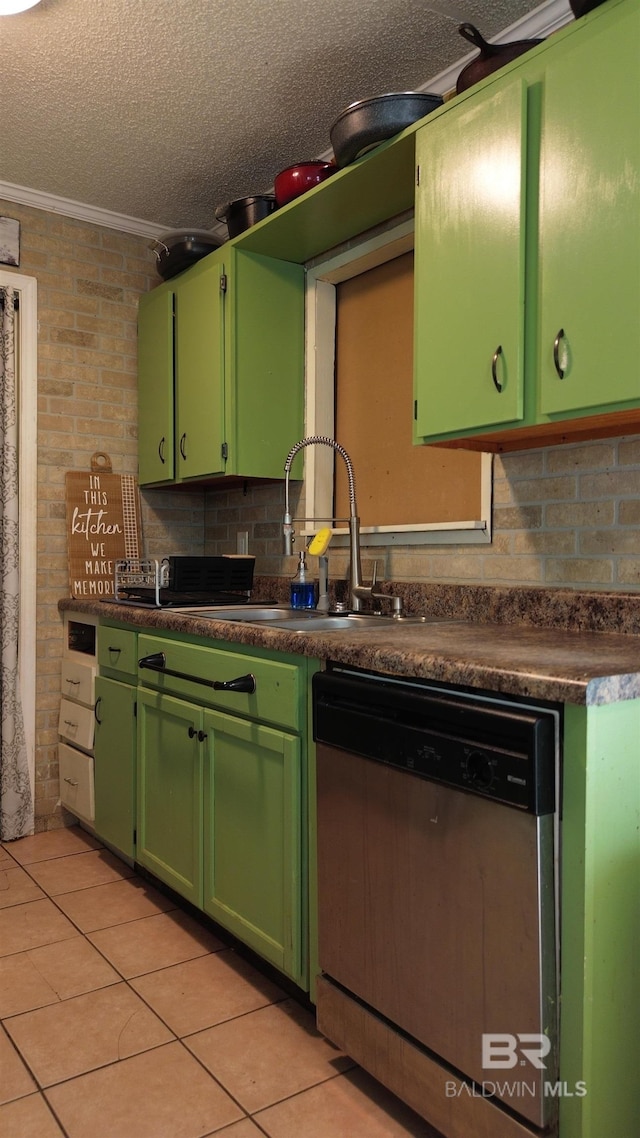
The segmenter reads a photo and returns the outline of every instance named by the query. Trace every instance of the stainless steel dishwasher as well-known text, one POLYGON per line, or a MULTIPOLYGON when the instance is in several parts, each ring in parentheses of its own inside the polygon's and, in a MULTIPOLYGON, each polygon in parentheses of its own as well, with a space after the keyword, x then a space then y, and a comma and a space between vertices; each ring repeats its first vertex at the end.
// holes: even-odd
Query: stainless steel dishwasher
POLYGON ((495 1138, 555 1133, 557 1114, 557 876, 555 867, 558 836, 559 709, 483 694, 330 666, 314 677, 314 734, 317 744, 319 977, 317 1003, 319 1029, 447 1135, 457 1138, 488 1134, 495 1138))

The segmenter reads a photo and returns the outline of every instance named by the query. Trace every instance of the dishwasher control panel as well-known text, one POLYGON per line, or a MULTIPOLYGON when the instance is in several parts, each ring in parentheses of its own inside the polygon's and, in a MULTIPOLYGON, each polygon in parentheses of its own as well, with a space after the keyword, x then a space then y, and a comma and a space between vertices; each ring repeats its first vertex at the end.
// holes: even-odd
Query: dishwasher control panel
POLYGON ((324 672, 314 676, 314 740, 404 770, 411 774, 492 799, 538 815, 554 812, 555 804, 556 715, 547 708, 514 706, 500 700, 490 701, 449 690, 439 691, 372 676, 324 672))

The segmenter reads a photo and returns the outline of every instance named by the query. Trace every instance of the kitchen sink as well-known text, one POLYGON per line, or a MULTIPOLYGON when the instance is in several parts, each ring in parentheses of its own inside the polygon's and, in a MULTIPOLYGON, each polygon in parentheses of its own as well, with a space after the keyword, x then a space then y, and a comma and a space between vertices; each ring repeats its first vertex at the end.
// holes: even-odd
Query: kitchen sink
POLYGON ((316 610, 304 610, 292 609, 284 605, 261 606, 257 605, 244 605, 236 607, 226 607, 198 608, 174 610, 203 619, 237 622, 252 624, 265 624, 269 626, 301 633, 308 633, 342 631, 362 631, 368 629, 390 628, 398 625, 427 623, 428 618, 421 616, 397 616, 368 613, 340 613, 330 614, 316 610))

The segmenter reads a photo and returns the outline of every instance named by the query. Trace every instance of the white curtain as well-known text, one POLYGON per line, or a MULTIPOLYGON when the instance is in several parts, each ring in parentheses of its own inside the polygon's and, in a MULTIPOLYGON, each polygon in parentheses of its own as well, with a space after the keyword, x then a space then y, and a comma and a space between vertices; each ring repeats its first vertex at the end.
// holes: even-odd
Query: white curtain
POLYGON ((0 287, 0 572, 1 580, 0 609, 1 644, 0 685, 1 734, 0 739, 0 839, 6 841, 24 836, 33 831, 33 808, 18 675, 19 583, 18 414, 16 396, 16 318, 14 289, 0 287))

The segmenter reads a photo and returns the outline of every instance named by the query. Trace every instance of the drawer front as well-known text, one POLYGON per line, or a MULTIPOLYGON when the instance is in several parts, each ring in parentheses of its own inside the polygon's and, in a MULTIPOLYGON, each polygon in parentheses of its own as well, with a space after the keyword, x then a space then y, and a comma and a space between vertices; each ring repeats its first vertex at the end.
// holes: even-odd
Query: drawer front
POLYGON ((101 670, 107 669, 135 679, 137 675, 137 633, 131 630, 114 628, 100 625, 98 632, 98 663, 101 670))
POLYGON ((299 730, 305 699, 301 678, 301 669, 294 665, 205 646, 187 644, 147 635, 139 635, 138 654, 140 658, 164 652, 166 668, 183 673, 195 679, 185 679, 159 673, 146 668, 139 668, 139 682, 148 687, 180 695, 199 704, 211 706, 233 713, 299 730), (227 681, 251 672, 255 678, 256 689, 253 694, 215 690, 210 686, 212 681, 227 681), (198 683, 195 677, 206 682, 198 683))
POLYGON ((92 757, 64 743, 59 743, 60 800, 63 806, 72 813, 85 821, 93 823, 95 815, 94 800, 94 770, 92 757))
POLYGON ((95 721, 94 710, 64 698, 61 701, 58 732, 63 739, 67 740, 75 746, 89 751, 93 749, 95 721))
POLYGON ((74 660, 63 658, 61 676, 61 693, 63 697, 75 700, 92 707, 95 700, 95 681, 96 669, 94 665, 76 663, 74 660))

